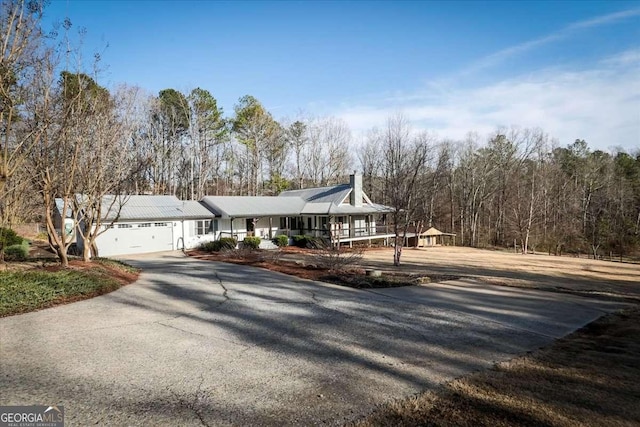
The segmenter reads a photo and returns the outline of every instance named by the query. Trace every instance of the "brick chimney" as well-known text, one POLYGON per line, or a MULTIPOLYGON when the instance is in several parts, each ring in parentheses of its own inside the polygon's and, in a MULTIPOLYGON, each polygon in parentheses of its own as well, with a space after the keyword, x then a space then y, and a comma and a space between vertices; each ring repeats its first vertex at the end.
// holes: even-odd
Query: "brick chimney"
POLYGON ((350 185, 352 190, 350 194, 350 204, 355 207, 363 207, 363 191, 362 176, 355 171, 350 176, 350 185))

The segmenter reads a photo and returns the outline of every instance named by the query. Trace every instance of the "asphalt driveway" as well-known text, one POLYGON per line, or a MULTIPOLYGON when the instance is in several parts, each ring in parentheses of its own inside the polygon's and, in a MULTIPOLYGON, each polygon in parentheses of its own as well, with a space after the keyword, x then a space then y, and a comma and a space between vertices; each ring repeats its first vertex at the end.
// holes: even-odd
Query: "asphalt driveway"
POLYGON ((135 257, 127 260, 145 269, 138 282, 105 296, 41 311, 0 319, 0 404, 64 404, 67 425, 284 425, 339 424, 365 414, 377 404, 405 396, 541 346, 572 331, 621 305, 563 294, 483 285, 460 281, 425 286, 366 291, 313 282, 250 267, 194 260, 175 253, 135 257))

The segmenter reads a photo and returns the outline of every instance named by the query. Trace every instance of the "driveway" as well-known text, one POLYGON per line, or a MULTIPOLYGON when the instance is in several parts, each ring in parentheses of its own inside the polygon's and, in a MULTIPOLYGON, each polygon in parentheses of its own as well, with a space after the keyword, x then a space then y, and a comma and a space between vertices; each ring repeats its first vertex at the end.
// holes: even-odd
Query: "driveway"
POLYGON ((107 295, 51 309, 0 319, 0 404, 63 404, 68 425, 288 425, 337 424, 354 419, 387 400, 404 397, 549 343, 621 305, 566 294, 482 285, 466 280, 424 286, 368 291, 351 289, 299 279, 251 267, 200 261, 173 252, 127 259, 144 270, 138 282, 107 295))

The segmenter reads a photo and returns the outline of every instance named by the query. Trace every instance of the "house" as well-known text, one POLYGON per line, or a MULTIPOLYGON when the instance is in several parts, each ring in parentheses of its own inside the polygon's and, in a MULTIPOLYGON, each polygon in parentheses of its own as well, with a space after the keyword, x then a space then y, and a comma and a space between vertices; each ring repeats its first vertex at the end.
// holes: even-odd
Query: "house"
POLYGON ((63 199, 57 198, 55 200, 56 208, 53 214, 53 219, 54 227, 58 235, 62 235, 63 229, 66 237, 65 240, 68 242, 75 242, 76 237, 75 234, 75 223, 72 206, 69 202, 67 205, 65 215, 61 215, 65 208, 63 199))
POLYGON ((208 196, 203 198, 202 203, 214 213, 218 224, 216 229, 220 237, 234 237, 240 240, 247 236, 258 236, 264 239, 269 239, 282 234, 289 236, 304 234, 327 239, 332 243, 350 243, 357 241, 371 241, 393 237, 394 233, 389 233, 386 226, 376 224, 376 217, 392 211, 392 208, 373 203, 362 189, 362 175, 353 174, 350 178, 350 183, 334 186, 286 191, 276 197, 232 196, 208 196))
MULTIPOLYGON (((206 196, 200 201, 181 201, 174 196, 130 195, 122 196, 104 196, 102 203, 101 223, 102 233, 95 239, 98 256, 112 256, 194 248, 207 241, 217 240, 223 237, 235 237, 239 242, 247 236, 258 236, 266 240, 282 234, 289 236, 304 234, 316 236, 334 244, 352 244, 357 241, 387 240, 395 235, 386 226, 375 223, 380 216, 392 211, 390 207, 373 203, 362 189, 362 176, 353 174, 349 184, 299 190, 286 191, 277 196, 206 196)), ((77 245, 81 251, 85 243, 80 233, 77 233, 77 245)), ((84 231, 89 225, 81 222, 78 227, 84 231)))
MULTIPOLYGON (((150 195, 129 195, 125 196, 106 196, 103 200, 102 225, 103 231, 96 239, 97 252, 99 256, 111 256, 175 250, 196 247, 205 241, 213 239, 211 232, 213 215, 206 207, 196 201, 180 201, 176 196, 150 195)), ((81 233, 77 233, 77 245, 81 252, 85 243, 81 233)), ((85 230, 86 224, 80 222, 79 227, 85 230)))

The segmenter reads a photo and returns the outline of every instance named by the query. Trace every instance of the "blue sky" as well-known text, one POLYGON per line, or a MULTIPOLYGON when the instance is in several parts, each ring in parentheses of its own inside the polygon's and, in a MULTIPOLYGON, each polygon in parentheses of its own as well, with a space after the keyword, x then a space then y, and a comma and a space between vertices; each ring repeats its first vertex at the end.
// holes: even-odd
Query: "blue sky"
POLYGON ((417 129, 429 129, 444 138, 463 138, 468 130, 486 134, 500 126, 541 127, 564 145, 580 137, 601 150, 619 146, 629 150, 640 148, 640 1, 494 2, 279 2, 61 1, 53 0, 47 10, 47 26, 68 16, 74 25, 73 32, 86 27, 82 50, 84 59, 99 51, 104 69, 99 82, 112 87, 120 83, 137 85, 153 93, 171 87, 185 92, 199 86, 210 91, 229 115, 238 98, 246 94, 254 95, 278 118, 293 117, 301 111, 310 116, 334 115, 343 119, 351 126, 356 141, 372 126, 383 126, 387 117, 401 111, 417 129))

